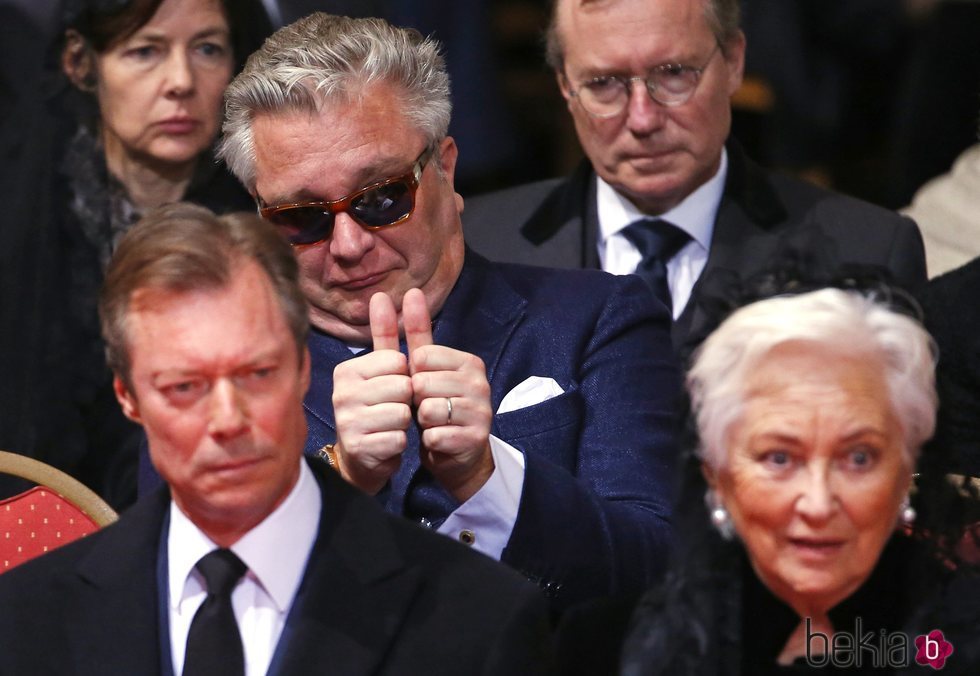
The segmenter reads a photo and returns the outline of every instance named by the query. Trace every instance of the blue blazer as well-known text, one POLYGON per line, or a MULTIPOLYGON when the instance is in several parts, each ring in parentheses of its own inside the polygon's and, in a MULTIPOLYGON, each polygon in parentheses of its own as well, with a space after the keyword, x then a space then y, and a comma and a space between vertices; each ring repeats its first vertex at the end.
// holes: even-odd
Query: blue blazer
MULTIPOLYGON (((599 271, 561 270, 493 263, 468 250, 461 275, 433 325, 434 342, 472 353, 485 361, 494 411, 508 392, 530 376, 551 377, 565 392, 543 403, 495 416, 491 433, 522 451, 526 461, 525 480, 517 520, 502 560, 541 585, 552 598, 554 609, 600 595, 637 592, 654 581, 662 568, 668 547, 679 377, 671 346, 669 313, 652 296, 637 276, 618 277, 599 271)), ((311 339, 312 383, 305 401, 309 426, 308 453, 337 440, 331 400, 333 371, 338 362, 354 357, 343 343, 321 333, 311 339)), ((419 464, 417 429, 411 429, 401 466, 379 498, 389 512, 410 515, 423 492, 442 492, 443 518, 456 505, 419 464)))
MULTIPOLYGON (((392 517, 318 461, 310 461, 321 490, 322 506, 318 534, 268 673, 276 676, 327 673, 361 676, 388 674, 548 674, 547 607, 536 588, 494 561, 399 518, 392 517)), ((158 573, 169 494, 165 487, 137 502, 116 524, 0 575, 0 674, 171 675, 165 581, 158 573)))

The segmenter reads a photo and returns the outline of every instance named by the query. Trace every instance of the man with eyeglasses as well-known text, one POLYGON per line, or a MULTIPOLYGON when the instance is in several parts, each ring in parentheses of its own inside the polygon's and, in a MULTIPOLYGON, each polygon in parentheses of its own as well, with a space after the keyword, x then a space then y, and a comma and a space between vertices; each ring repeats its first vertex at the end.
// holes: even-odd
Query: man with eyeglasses
POLYGON ((739 27, 739 0, 555 0, 547 38, 547 54, 587 159, 567 178, 529 184, 467 201, 464 224, 470 246, 493 259, 565 267, 599 268, 618 274, 638 272, 672 311, 674 344, 683 349, 703 335, 703 318, 696 301, 717 269, 745 277, 770 264, 780 252, 795 249, 803 258, 818 252, 823 264, 835 267, 843 263, 873 264, 889 270, 897 283, 913 289, 926 280, 922 240, 914 223, 891 212, 762 170, 749 160, 730 136, 732 96, 741 85, 746 41, 739 27))
POLYGON ((227 89, 222 157, 253 194, 261 214, 291 242, 301 269, 301 287, 310 304, 312 380, 305 402, 309 432, 306 451, 326 458, 344 478, 387 507, 519 570, 546 591, 556 612, 586 598, 637 592, 659 575, 668 543, 678 375, 670 344, 668 316, 639 281, 594 271, 560 271, 491 263, 466 249, 459 215, 464 205, 453 184, 458 147, 447 133, 450 112, 448 76, 436 42, 382 21, 314 14, 276 32, 227 89))

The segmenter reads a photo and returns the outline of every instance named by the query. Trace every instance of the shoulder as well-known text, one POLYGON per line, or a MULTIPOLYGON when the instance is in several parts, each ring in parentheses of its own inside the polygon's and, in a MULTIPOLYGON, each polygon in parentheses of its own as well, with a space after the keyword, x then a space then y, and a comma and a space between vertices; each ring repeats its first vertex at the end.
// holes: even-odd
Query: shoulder
POLYGON ((884 228, 895 230, 918 230, 913 220, 894 211, 860 199, 811 184, 801 180, 769 170, 766 175, 791 216, 804 213, 811 217, 815 224, 858 226, 867 233, 867 229, 884 228))
POLYGON ((913 221, 893 211, 860 199, 827 189, 774 170, 764 169, 747 157, 738 145, 730 142, 728 146, 730 162, 724 197, 740 205, 752 220, 764 225, 818 225, 834 229, 842 225, 858 236, 882 227, 894 230, 917 230, 913 221))
MULTIPOLYGON (((964 308, 972 307, 980 291, 980 257, 964 265, 931 280, 920 290, 919 297, 925 316, 925 325, 939 343, 942 350, 951 348, 949 344, 961 342, 970 346, 975 342, 980 320, 972 313, 963 313, 964 308)), ((958 355, 962 359, 967 355, 958 355)))
POLYGON ((511 215, 515 209, 525 208, 529 213, 538 205, 567 182, 568 178, 553 178, 523 184, 512 187, 465 198, 465 207, 462 218, 465 224, 472 222, 482 222, 489 219, 495 219, 499 220, 502 214, 511 215))
POLYGON ((583 228, 587 218, 592 173, 587 161, 567 177, 530 183, 477 197, 466 199, 462 219, 466 241, 470 246, 494 259, 566 267, 578 267, 582 266, 583 228))
POLYGON ((608 311, 611 306, 627 307, 642 315, 657 315, 659 307, 640 278, 634 275, 614 275, 600 270, 584 269, 562 269, 531 265, 483 261, 488 270, 497 275, 515 292, 526 301, 529 313, 556 314, 561 315, 566 323, 573 323, 578 318, 597 315, 608 311))
POLYGON ((975 299, 980 288, 980 258, 975 258, 964 265, 932 279, 924 288, 922 293, 923 301, 929 304, 954 305, 965 299, 975 299))

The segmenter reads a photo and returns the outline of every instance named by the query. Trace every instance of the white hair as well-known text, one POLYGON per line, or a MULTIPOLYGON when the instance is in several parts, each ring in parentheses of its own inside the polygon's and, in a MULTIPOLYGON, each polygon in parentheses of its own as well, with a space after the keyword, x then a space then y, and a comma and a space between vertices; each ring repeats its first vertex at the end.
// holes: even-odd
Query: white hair
POLYGON ((400 90, 403 114, 425 134, 428 145, 433 146, 448 133, 451 110, 449 78, 436 40, 422 37, 416 30, 395 27, 380 18, 356 19, 317 12, 278 30, 249 58, 243 71, 231 83, 225 93, 224 135, 217 154, 248 189, 255 188, 255 156, 252 122, 256 113, 273 113, 281 111, 304 111, 316 115, 327 101, 353 99, 373 83, 385 83, 400 90))
POLYGON ((732 425, 740 420, 745 406, 745 382, 748 374, 778 346, 791 342, 809 342, 843 355, 876 357, 883 366, 892 410, 903 430, 906 459, 913 468, 921 447, 934 433, 937 404, 935 381, 936 350, 932 338, 914 319, 887 308, 875 298, 856 292, 837 289, 823 289, 799 295, 774 297, 756 302, 739 309, 723 322, 698 349, 686 379, 700 438, 699 457, 713 468, 722 468, 726 459, 726 437, 732 425))

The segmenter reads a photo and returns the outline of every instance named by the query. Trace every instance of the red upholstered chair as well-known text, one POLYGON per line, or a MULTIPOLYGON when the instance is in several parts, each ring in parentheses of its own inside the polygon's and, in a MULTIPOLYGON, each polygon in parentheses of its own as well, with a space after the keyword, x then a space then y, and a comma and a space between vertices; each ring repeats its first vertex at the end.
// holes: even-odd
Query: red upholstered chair
POLYGON ((116 520, 118 516, 98 495, 67 474, 45 463, 17 454, 0 451, 0 472, 20 477, 38 485, 16 496, 0 501, 0 574, 28 560, 88 534, 116 520))

